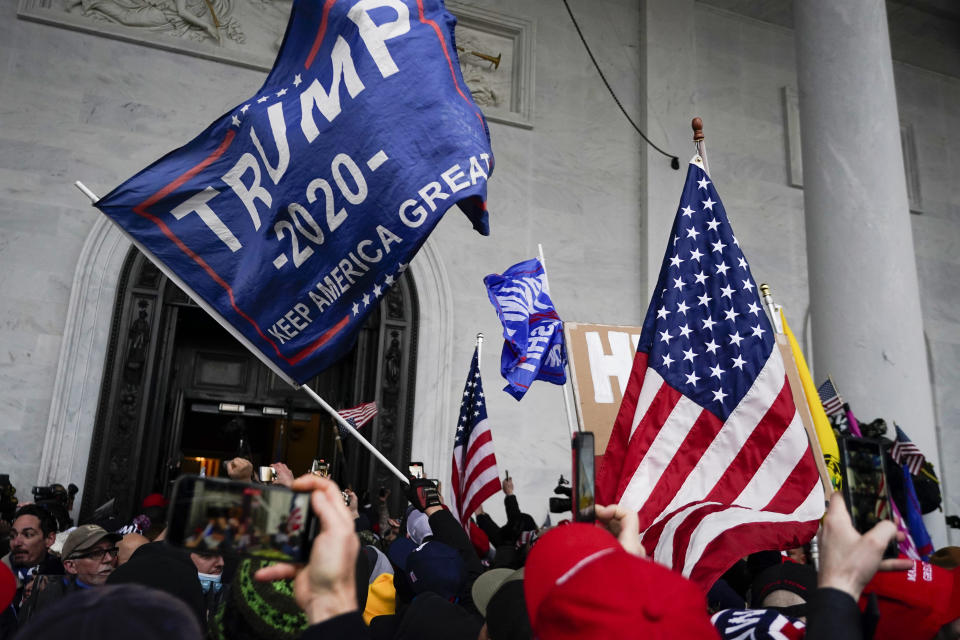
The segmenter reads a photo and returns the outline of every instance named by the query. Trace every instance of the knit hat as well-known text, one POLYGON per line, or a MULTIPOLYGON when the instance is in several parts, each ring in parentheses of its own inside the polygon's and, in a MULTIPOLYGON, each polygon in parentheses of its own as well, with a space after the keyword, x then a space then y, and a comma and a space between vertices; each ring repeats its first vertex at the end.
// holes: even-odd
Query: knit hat
POLYGON ((875 640, 890 640, 904 638, 914 638, 918 640, 927 640, 934 637, 942 626, 960 617, 960 569, 947 570, 930 564, 915 561, 911 569, 904 572, 878 572, 864 590, 861 605, 865 604, 867 596, 871 593, 877 594, 880 617, 874 636, 875 640))
POLYGON ((715 614, 711 620, 723 640, 740 640, 746 638, 753 640, 802 640, 805 636, 806 631, 804 623, 797 619, 788 617, 773 609, 726 609, 715 614))
POLYGON ((707 615, 704 595, 693 583, 667 568, 626 552, 609 532, 592 525, 574 523, 553 529, 544 534, 530 552, 525 568, 524 584, 527 608, 535 635, 542 640, 587 639, 617 637, 627 628, 634 635, 652 640, 689 638, 710 639, 719 637, 707 615))
POLYGON ((426 538, 433 535, 428 516, 424 513, 419 511, 413 511, 408 515, 407 522, 407 534, 417 546, 421 545, 426 538))
POLYGON ((406 560, 406 575, 414 592, 420 594, 430 591, 448 599, 457 595, 466 577, 466 573, 463 561, 457 550, 441 542, 431 541, 425 543, 412 552, 406 560))
POLYGON ((211 635, 218 640, 241 640, 245 638, 258 638, 284 640, 293 640, 299 637, 308 625, 306 617, 294 599, 291 579, 268 582, 255 581, 253 575, 261 568, 274 564, 275 560, 259 558, 245 558, 238 567, 232 583, 227 601, 217 612, 211 624, 211 635))
POLYGON ((394 586, 392 573, 380 573, 369 585, 366 606, 363 612, 363 619, 369 625, 374 617, 394 614, 396 610, 396 591, 394 586))
POLYGON ((362 552, 366 554, 368 563, 371 568, 368 583, 371 584, 382 574, 387 574, 394 575, 394 570, 392 564, 385 554, 378 548, 371 545, 367 545, 362 548, 362 552))
POLYGON ((764 570, 754 579, 751 589, 751 609, 763 608, 763 601, 770 593, 780 590, 786 590, 799 596, 806 602, 817 587, 817 573, 813 566, 787 562, 771 566, 764 570))

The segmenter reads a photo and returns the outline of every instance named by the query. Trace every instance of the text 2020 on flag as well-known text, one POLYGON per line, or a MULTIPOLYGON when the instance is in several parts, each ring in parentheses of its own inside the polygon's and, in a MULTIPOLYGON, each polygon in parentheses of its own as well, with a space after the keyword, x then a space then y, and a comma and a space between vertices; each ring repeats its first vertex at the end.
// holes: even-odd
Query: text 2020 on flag
POLYGON ((285 38, 272 71, 256 95, 219 118, 195 139, 149 166, 96 203, 137 245, 242 342, 283 377, 301 384, 334 362, 352 346, 356 332, 388 288, 395 283, 447 209, 457 203, 480 233, 487 234, 486 182, 494 164, 486 124, 460 74, 453 37, 455 20, 439 0, 294 0, 285 38))
POLYGON ((698 157, 691 162, 659 278, 647 314, 629 382, 598 476, 598 500, 638 510, 643 543, 649 555, 707 588, 739 558, 758 550, 801 546, 815 534, 824 505, 823 490, 804 427, 795 408, 782 361, 746 261, 728 223, 723 206, 698 157))

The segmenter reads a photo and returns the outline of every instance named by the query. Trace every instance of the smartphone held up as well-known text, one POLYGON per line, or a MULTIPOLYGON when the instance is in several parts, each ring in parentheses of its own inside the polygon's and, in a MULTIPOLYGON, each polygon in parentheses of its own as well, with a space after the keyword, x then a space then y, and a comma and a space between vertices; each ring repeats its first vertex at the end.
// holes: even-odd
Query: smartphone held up
POLYGON ((578 522, 593 522, 595 518, 595 455, 594 434, 590 432, 578 432, 573 435, 572 444, 572 472, 573 476, 572 493, 573 519, 578 522))
MULTIPOLYGON (((851 437, 841 437, 838 442, 844 471, 843 486, 843 497, 855 528, 861 533, 865 533, 882 520, 894 520, 890 502, 889 488, 886 480, 886 465, 882 446, 880 442, 872 439, 851 437)), ((884 553, 884 558, 894 558, 898 556, 897 541, 891 541, 884 553)))
POLYGON ((319 523, 310 506, 310 494, 296 492, 284 486, 272 484, 255 484, 198 476, 182 476, 175 485, 168 520, 167 542, 195 552, 214 552, 224 555, 256 556, 291 562, 307 562, 311 544, 319 529, 319 523))

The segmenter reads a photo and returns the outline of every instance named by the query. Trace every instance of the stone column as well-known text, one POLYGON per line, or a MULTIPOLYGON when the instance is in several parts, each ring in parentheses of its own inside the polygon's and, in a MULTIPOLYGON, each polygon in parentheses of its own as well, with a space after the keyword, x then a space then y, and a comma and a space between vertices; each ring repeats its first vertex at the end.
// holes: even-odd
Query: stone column
MULTIPOLYGON (((890 426, 896 420, 941 472, 929 373, 924 342, 918 280, 899 131, 899 122, 886 11, 883 0, 805 0, 794 4, 804 175, 805 214, 814 359, 817 381, 832 375, 844 397, 863 420, 884 417, 890 426)), ((941 513, 931 531, 935 546, 946 544, 946 527, 941 513)))

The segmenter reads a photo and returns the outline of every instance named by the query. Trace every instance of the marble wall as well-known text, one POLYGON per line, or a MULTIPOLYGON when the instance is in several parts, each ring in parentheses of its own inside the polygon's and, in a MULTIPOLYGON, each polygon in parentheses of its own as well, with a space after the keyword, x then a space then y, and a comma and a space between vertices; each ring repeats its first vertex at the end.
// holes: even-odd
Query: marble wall
MULTIPOLYGON (((705 4, 698 4, 695 15, 696 86, 693 92, 694 111, 704 119, 712 174, 755 276, 772 284, 776 300, 784 306, 793 330, 802 341, 818 382, 830 373, 818 370, 812 356, 808 311, 809 303, 802 189, 791 186, 783 87, 796 88, 793 34, 789 28, 751 19, 705 4)), ((960 298, 958 262, 960 239, 958 196, 953 186, 960 159, 955 149, 959 115, 954 107, 960 93, 960 79, 894 60, 900 121, 912 127, 920 195, 920 212, 911 215, 935 405, 939 455, 929 452, 943 481, 946 515, 960 512, 960 413, 960 403, 953 392, 960 380, 960 298)), ((869 406, 854 406, 853 411, 864 421, 880 417, 895 419, 910 434, 909 416, 877 416, 869 406)), ((900 42, 894 50, 909 56, 908 43, 900 42)), ((869 162, 869 141, 864 141, 865 169, 869 162)), ((950 531, 952 541, 960 540, 960 532, 950 531)), ((864 256, 879 261, 883 256, 864 256)))
MULTIPOLYGON (((683 178, 643 144, 617 108, 591 64, 562 5, 552 0, 477 0, 466 4, 531 20, 536 28, 532 130, 493 122, 490 126, 498 167, 490 184, 491 237, 480 237, 455 209, 431 237, 430 259, 441 265, 450 294, 444 309, 449 325, 425 320, 420 341, 437 340, 430 332, 449 331, 451 345, 430 351, 418 374, 414 457, 429 460, 446 477, 456 409, 477 331, 487 335, 482 362, 498 464, 515 478, 521 506, 541 521, 558 474, 569 474, 568 427, 560 388, 538 382, 520 404, 499 390, 499 325, 482 286, 483 276, 535 255, 543 243, 553 296, 562 316, 570 321, 636 324, 642 321, 683 178)), ((198 133, 206 124, 257 90, 264 72, 17 19, 14 2, 0 4, 0 268, 0 473, 8 472, 23 497, 38 479, 74 274, 84 243, 99 216, 71 183, 78 179, 103 194, 136 170, 198 133)), ((770 282, 798 336, 805 336, 808 300, 802 190, 790 186, 781 88, 796 85, 791 30, 750 19, 691 0, 634 2, 630 0, 570 1, 582 29, 626 111, 684 163, 692 155, 688 122, 693 115, 704 117, 712 174, 757 279, 770 282)), ((959 159, 950 146, 955 137, 960 80, 905 65, 896 66, 902 118, 913 122, 925 210, 913 219, 941 437, 941 470, 960 497, 960 471, 947 466, 958 459, 960 404, 951 390, 960 377, 960 318, 957 285, 960 202, 951 187, 959 159)), ((92 429, 92 412, 74 418, 74 475, 60 478, 53 468, 42 479, 81 483, 86 462, 83 431, 92 429)), ((102 327, 87 334, 92 359, 102 361, 111 300, 88 314, 102 327)), ((76 403, 94 406, 89 385, 74 388, 76 403)), ((495 518, 503 518, 499 498, 487 504, 495 518)))
MULTIPOLYGON (((95 403, 91 381, 61 372, 71 388, 57 391, 69 400, 50 410, 62 342, 77 262, 98 215, 71 183, 78 178, 101 194, 179 143, 187 141, 211 121, 255 91, 265 73, 17 18, 14 3, 3 3, 0 26, 0 143, 5 152, 0 160, 0 295, 5 301, 0 312, 0 405, 3 411, 0 471, 9 472, 22 497, 36 481, 82 482, 95 403), (67 462, 40 471, 41 451, 48 426, 63 442, 56 459, 67 462)), ((491 238, 479 237, 455 209, 431 239, 433 259, 441 262, 449 282, 453 345, 444 354, 448 362, 420 362, 414 456, 432 459, 441 478, 448 473, 449 450, 435 443, 452 442, 452 427, 476 332, 488 336, 483 361, 489 397, 488 408, 502 468, 515 476, 522 503, 539 519, 545 515, 547 499, 561 471, 569 475, 568 430, 560 387, 536 386, 521 405, 500 390, 498 322, 482 286, 483 276, 535 255, 542 242, 557 303, 567 319, 627 323, 642 317, 646 302, 640 262, 638 144, 592 68, 563 9, 552 2, 472 3, 479 7, 533 20, 537 28, 533 130, 491 123, 498 170, 490 188, 491 238), (439 389, 431 371, 448 370, 439 389), (448 395, 451 402, 435 403, 437 395, 448 395)), ((640 33, 636 8, 626 2, 604 2, 605 12, 583 11, 582 26, 628 107, 636 111, 640 74, 636 73, 640 33)), ((89 326, 80 333, 91 345, 85 361, 96 379, 100 374, 112 304, 110 283, 87 285, 100 296, 93 310, 88 299, 79 300, 89 326)), ((423 332, 435 331, 437 324, 425 320, 423 332)), ((502 514, 495 499, 490 511, 502 514)))

